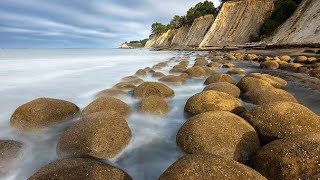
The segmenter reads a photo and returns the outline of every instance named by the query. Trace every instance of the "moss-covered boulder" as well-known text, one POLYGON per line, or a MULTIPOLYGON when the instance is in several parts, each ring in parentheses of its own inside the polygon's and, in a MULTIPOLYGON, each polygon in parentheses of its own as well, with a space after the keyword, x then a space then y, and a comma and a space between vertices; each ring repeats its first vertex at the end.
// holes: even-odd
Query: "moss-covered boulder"
POLYGON ((131 131, 126 121, 123 116, 118 114, 115 112, 108 111, 110 112, 102 112, 94 113, 84 116, 74 125, 65 131, 59 140, 57 146, 57 154, 61 157, 91 157, 105 159, 114 157, 116 155, 124 149, 130 141, 131 137, 131 131))
POLYGON ((254 128, 242 118, 232 113, 225 111, 210 111, 192 117, 181 127, 177 135, 177 144, 184 152, 192 154, 212 154, 242 162, 246 162, 250 159, 252 155, 260 149, 260 142, 254 128))
POLYGON ((29 102, 18 107, 12 115, 10 121, 11 126, 16 130, 24 132, 29 132, 36 131, 53 126, 59 123, 66 122, 64 121, 70 120, 77 116, 79 112, 79 107, 72 103, 67 101, 57 99, 47 98, 39 98, 29 102))
POLYGON ((237 83, 235 81, 230 75, 226 74, 220 74, 216 73, 218 74, 213 74, 205 80, 204 84, 207 85, 212 83, 223 82, 227 82, 233 84, 237 83))
POLYGON ((159 178, 159 180, 173 180, 188 179, 199 180, 197 179, 206 180, 222 180, 226 179, 235 180, 243 180, 247 179, 262 180, 267 180, 263 176, 254 170, 244 165, 232 160, 227 159, 217 156, 209 154, 197 155, 186 155, 179 159, 168 168, 159 178))
POLYGON ((320 179, 319 165, 320 157, 319 153, 320 151, 320 138, 319 133, 315 134, 310 134, 299 136, 295 136, 286 138, 269 143, 260 150, 257 153, 251 160, 252 167, 262 174, 262 175, 271 180, 304 179, 320 179))
POLYGON ((140 112, 145 114, 160 115, 164 115, 168 113, 169 109, 168 103, 166 101, 163 97, 161 97, 153 95, 154 96, 149 96, 143 99, 142 100, 139 107, 140 112))
POLYGON ((143 83, 134 89, 133 93, 133 97, 139 98, 143 98, 154 95, 162 97, 173 97, 174 95, 174 91, 166 85, 162 83, 154 82, 145 82, 143 83))
POLYGON ((132 112, 132 111, 129 105, 128 105, 122 101, 113 97, 103 97, 96 99, 83 109, 82 114, 82 115, 86 115, 91 113, 102 112, 107 112, 112 111, 116 112, 121 115, 125 117, 129 116, 132 112))
POLYGON ((230 83, 226 82, 219 82, 215 83, 212 83, 206 86, 203 91, 212 90, 223 92, 231 95, 237 98, 239 97, 241 92, 239 88, 236 86, 230 83))
POLYGON ((297 135, 310 132, 320 132, 320 117, 307 108, 302 105, 296 103, 290 102, 278 102, 274 103, 270 103, 256 107, 252 110, 243 114, 244 119, 246 119, 256 130, 258 134, 260 139, 264 144, 293 135, 297 135))
POLYGON ((57 160, 48 164, 41 168, 34 174, 27 179, 32 180, 81 180, 79 179, 88 180, 100 180, 104 179, 121 180, 133 180, 127 173, 120 169, 110 165, 92 159, 76 158, 57 160))
POLYGON ((229 111, 237 114, 241 113, 245 110, 243 106, 239 100, 231 95, 226 93, 212 90, 208 90, 194 95, 187 100, 184 110, 186 113, 192 116, 195 115, 210 111, 229 111))

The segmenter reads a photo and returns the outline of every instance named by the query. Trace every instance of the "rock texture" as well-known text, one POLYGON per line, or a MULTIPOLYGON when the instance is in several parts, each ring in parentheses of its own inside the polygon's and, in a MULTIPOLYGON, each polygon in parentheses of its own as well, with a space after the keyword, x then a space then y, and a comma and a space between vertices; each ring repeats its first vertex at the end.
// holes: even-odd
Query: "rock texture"
POLYGON ((24 146, 21 142, 19 142, 11 140, 0 140, 0 176, 7 173, 13 164, 17 163, 18 160, 19 162, 19 156, 22 154, 24 146))
POLYGON ((320 43, 320 10, 319 12, 320 6, 320 0, 304 0, 299 6, 293 15, 284 23, 279 27, 271 37, 265 41, 276 44, 305 44, 320 43))
POLYGON ((228 1, 223 4, 222 8, 219 13, 213 24, 201 43, 200 47, 216 46, 220 46, 236 44, 242 44, 250 41, 250 36, 258 33, 260 27, 266 18, 271 15, 272 11, 274 7, 273 1, 269 0, 244 0, 240 1, 228 1))
POLYGON ((186 25, 178 29, 176 34, 172 40, 171 45, 172 48, 183 48, 185 47, 185 43, 190 29, 191 27, 191 25, 186 25))

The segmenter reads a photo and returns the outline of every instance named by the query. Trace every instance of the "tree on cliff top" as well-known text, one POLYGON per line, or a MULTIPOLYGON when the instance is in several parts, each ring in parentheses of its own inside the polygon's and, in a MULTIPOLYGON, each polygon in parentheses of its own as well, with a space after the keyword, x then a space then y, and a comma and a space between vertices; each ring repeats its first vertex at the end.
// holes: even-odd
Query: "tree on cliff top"
POLYGON ((196 18, 209 14, 217 14, 217 11, 213 3, 206 0, 207 1, 201 2, 197 4, 193 7, 191 8, 187 11, 187 15, 185 17, 185 23, 187 24, 191 24, 196 18))
POLYGON ((163 33, 167 31, 167 26, 162 24, 163 23, 161 23, 155 22, 157 23, 153 23, 152 26, 152 32, 153 36, 155 34, 163 33))

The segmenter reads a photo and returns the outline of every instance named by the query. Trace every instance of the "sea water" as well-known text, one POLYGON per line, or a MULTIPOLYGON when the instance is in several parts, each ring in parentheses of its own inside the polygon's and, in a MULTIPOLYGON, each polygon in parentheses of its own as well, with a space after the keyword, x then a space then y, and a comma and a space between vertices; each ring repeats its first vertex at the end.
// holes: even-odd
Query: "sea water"
MULTIPOLYGON (((112 49, 65 49, 33 50, 27 49, 13 50, 1 49, 0 55, 0 139, 4 140, 8 139, 20 141, 26 145, 26 149, 18 161, 2 179, 12 179, 23 180, 29 177, 41 167, 57 159, 56 150, 57 141, 65 129, 69 127, 78 119, 55 127, 44 133, 36 135, 22 136, 11 131, 9 118, 18 106, 39 97, 47 97, 67 100, 76 104, 82 109, 95 99, 95 95, 100 91, 111 87, 123 77, 134 74, 140 68, 150 67, 159 62, 169 61, 169 66, 162 69, 161 72, 168 73, 172 66, 177 64, 176 60, 188 57, 192 65, 197 53, 206 53, 204 52, 152 51, 137 49, 130 50, 112 49)), ((190 96, 203 90, 203 80, 191 79, 183 86, 170 86, 175 92, 175 97, 169 100, 170 111, 167 116, 161 117, 138 114, 137 108, 139 101, 129 96, 122 99, 133 108, 134 112, 127 120, 132 133, 132 139, 128 146, 115 158, 105 161, 124 170, 135 179, 142 180, 148 180, 157 179, 166 168, 184 154, 176 145, 176 133, 186 120, 183 109, 186 101, 190 96)), ((316 113, 320 113, 320 96, 319 92, 290 84, 289 90, 293 91, 297 99, 316 113)), ((144 81, 157 81, 157 79, 147 76, 144 81)), ((254 72, 259 69, 244 67, 247 71, 254 72)), ((217 72, 226 72, 226 69, 218 68, 217 72)), ((239 80, 241 76, 234 75, 235 80, 239 80)))

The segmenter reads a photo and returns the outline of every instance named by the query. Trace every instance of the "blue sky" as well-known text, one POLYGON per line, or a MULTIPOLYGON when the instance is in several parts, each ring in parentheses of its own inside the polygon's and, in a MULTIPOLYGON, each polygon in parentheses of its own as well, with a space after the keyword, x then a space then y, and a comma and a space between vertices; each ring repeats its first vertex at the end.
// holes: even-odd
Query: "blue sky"
MULTIPOLYGON (((168 23, 174 15, 184 15, 188 9, 203 0, 0 0, 0 48, 102 48, 117 47, 121 42, 146 38, 150 33, 150 27, 153 22, 157 22, 168 23)), ((218 0, 213 0, 217 7, 219 4, 218 0)))

